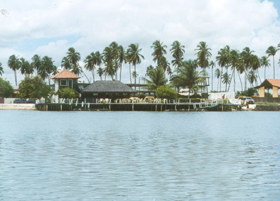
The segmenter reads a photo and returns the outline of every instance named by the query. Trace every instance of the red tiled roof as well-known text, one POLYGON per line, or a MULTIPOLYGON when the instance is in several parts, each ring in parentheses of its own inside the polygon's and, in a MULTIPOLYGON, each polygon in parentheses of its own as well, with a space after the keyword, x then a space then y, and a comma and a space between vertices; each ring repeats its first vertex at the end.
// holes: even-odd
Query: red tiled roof
POLYGON ((267 80, 272 86, 279 87, 280 89, 280 79, 267 79, 267 80))
POLYGON ((67 78, 76 78, 76 79, 80 78, 79 76, 70 71, 66 69, 64 69, 64 70, 51 77, 50 79, 67 78))

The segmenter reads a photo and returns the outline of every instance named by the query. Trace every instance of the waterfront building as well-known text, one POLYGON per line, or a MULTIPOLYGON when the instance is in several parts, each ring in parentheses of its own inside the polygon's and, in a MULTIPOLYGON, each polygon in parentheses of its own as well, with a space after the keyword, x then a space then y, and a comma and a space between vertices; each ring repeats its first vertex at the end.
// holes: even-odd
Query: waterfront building
POLYGON ((54 80, 55 90, 56 93, 59 89, 68 88, 66 87, 73 89, 77 89, 78 87, 78 81, 77 81, 80 77, 72 72, 66 69, 62 71, 51 77, 52 78, 49 78, 54 80))
POLYGON ((132 94, 136 94, 138 92, 137 91, 119 81, 110 81, 98 80, 84 88, 81 92, 82 93, 82 97, 87 99, 87 102, 91 102, 96 99, 103 98, 112 98, 110 99, 119 98, 129 98, 132 94))

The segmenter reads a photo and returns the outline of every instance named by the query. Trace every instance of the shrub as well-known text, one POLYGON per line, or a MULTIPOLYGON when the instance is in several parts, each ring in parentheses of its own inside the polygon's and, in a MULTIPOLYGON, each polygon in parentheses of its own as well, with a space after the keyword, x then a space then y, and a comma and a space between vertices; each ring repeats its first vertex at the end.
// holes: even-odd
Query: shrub
POLYGON ((173 89, 168 86, 159 86, 156 90, 157 97, 160 98, 172 99, 176 99, 177 97, 177 92, 173 89))
POLYGON ((0 97, 4 97, 7 98, 11 96, 13 94, 14 90, 12 86, 10 85, 9 81, 5 80, 0 77, 0 97))
POLYGON ((69 99, 73 98, 77 98, 78 94, 74 89, 66 88, 62 88, 64 89, 58 90, 57 95, 59 95, 60 98, 69 98, 69 99))
POLYGON ((24 80, 22 80, 19 86, 19 97, 24 99, 27 98, 35 99, 39 99, 42 97, 46 98, 48 97, 50 92, 51 92, 50 87, 44 82, 40 76, 37 76, 33 77, 25 77, 24 80))

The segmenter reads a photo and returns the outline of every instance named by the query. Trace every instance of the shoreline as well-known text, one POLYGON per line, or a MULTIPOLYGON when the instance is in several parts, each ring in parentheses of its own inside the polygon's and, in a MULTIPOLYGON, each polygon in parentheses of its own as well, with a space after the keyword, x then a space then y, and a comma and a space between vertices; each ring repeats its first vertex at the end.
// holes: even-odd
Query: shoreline
POLYGON ((0 104, 0 110, 36 110, 35 104, 0 104))

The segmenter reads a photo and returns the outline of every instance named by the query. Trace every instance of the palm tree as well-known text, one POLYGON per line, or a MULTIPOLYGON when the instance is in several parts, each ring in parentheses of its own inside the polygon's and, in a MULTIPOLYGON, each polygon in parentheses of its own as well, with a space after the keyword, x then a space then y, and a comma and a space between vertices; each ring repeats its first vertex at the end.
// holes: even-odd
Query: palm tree
POLYGON ((258 69, 261 67, 261 62, 257 55, 253 55, 252 58, 252 70, 258 75, 260 83, 261 83, 261 79, 260 78, 258 69))
POLYGON ((19 66, 22 76, 24 73, 26 77, 26 74, 30 75, 31 74, 34 72, 33 68, 31 68, 31 66, 29 62, 22 57, 21 59, 20 57, 20 61, 19 66))
POLYGON ((183 55, 185 52, 184 48, 186 47, 183 45, 178 41, 174 41, 171 46, 172 48, 170 50, 173 58, 175 59, 171 61, 171 62, 174 67, 174 69, 175 69, 182 65, 183 59, 183 55))
POLYGON ((204 78, 201 78, 202 71, 200 72, 196 71, 196 64, 194 61, 190 60, 183 62, 181 67, 178 68, 178 74, 171 77, 171 83, 176 86, 180 86, 184 88, 187 87, 188 87, 189 91, 193 90, 196 91, 199 89, 198 84, 202 82, 204 82, 204 78))
POLYGON ((1 61, 0 64, 0 73, 1 77, 4 72, 1 61))
POLYGON ((78 75, 80 75, 82 72, 87 79, 89 83, 90 83, 90 82, 87 76, 86 75, 83 71, 78 62, 80 61, 81 57, 79 52, 75 52, 77 51, 72 47, 70 47, 67 52, 66 55, 67 53, 67 58, 69 61, 72 67, 72 72, 78 75))
POLYGON ((105 49, 103 51, 102 56, 105 66, 105 74, 110 75, 113 81, 113 77, 115 74, 115 69, 113 63, 114 56, 113 53, 113 49, 110 47, 105 47, 105 49))
POLYGON ((271 46, 267 49, 266 54, 268 54, 268 58, 269 56, 273 56, 273 79, 275 79, 275 66, 274 63, 275 65, 274 58, 274 57, 276 53, 279 49, 275 49, 277 48, 273 46, 271 46))
POLYGON ((119 63, 119 47, 117 43, 116 42, 112 42, 109 47, 110 49, 111 47, 112 61, 113 66, 114 70, 115 78, 117 81, 117 73, 120 66, 119 63))
POLYGON ((221 75, 221 72, 219 68, 215 70, 215 76, 216 76, 218 80, 217 90, 218 92, 219 84, 219 79, 221 75))
POLYGON ((157 65, 159 65, 160 61, 160 59, 163 55, 167 53, 166 49, 164 49, 168 47, 162 43, 158 40, 156 40, 151 47, 151 48, 155 49, 154 50, 152 54, 153 58, 154 56, 153 61, 157 61, 157 65))
POLYGON ((52 58, 47 56, 44 56, 41 61, 41 64, 39 70, 38 68, 38 73, 42 78, 44 80, 47 78, 49 78, 48 81, 49 79, 49 84, 50 86, 50 76, 52 72, 53 74, 53 72, 55 68, 55 66, 54 66, 52 58))
POLYGON ((212 61, 208 64, 212 67, 212 92, 213 90, 213 70, 214 66, 216 66, 214 61, 212 61))
POLYGON ((149 74, 148 75, 149 79, 143 77, 142 80, 147 83, 147 88, 150 90, 156 90, 159 86, 166 85, 167 81, 166 77, 165 79, 165 74, 162 68, 156 67, 157 68, 152 68, 149 74))
POLYGON ((255 72, 251 70, 248 74, 248 80, 251 85, 251 87, 253 87, 253 83, 256 82, 257 82, 257 75, 254 73, 255 72))
POLYGON ((41 59, 39 55, 36 54, 32 57, 31 61, 32 59, 31 65, 34 70, 35 68, 38 75, 38 70, 41 64, 39 63, 41 63, 41 59))
POLYGON ((255 51, 251 51, 249 47, 245 47, 241 53, 241 57, 244 63, 244 69, 245 75, 244 79, 245 85, 244 83, 245 87, 245 92, 246 94, 247 86, 247 71, 252 67, 253 63, 253 54, 251 54, 255 51))
POLYGON ((146 72, 145 76, 150 76, 152 71, 154 68, 152 65, 150 65, 146 68, 146 72))
POLYGON ((11 55, 9 58, 8 63, 9 68, 13 70, 14 71, 15 79, 15 83, 17 87, 17 81, 16 70, 20 69, 19 68, 19 60, 15 55, 11 55))
POLYGON ((138 76, 138 73, 137 75, 136 71, 133 71, 132 75, 134 79, 135 77, 135 80, 138 76))
POLYGON ((88 55, 84 61, 85 63, 85 69, 92 72, 93 80, 94 83, 94 73, 96 61, 95 57, 95 53, 93 52, 89 55, 88 55))
POLYGON ((71 70, 72 68, 72 66, 70 61, 67 57, 63 57, 62 61, 61 62, 61 66, 65 69, 71 70))
POLYGON ((122 65, 125 60, 125 51, 122 45, 121 44, 118 48, 119 53, 118 58, 119 56, 118 60, 119 58, 120 70, 120 82, 121 80, 122 66, 122 65))
POLYGON ((99 75, 101 80, 102 80, 103 71, 104 71, 100 66, 97 70, 97 74, 99 75))
POLYGON ((240 56, 238 51, 236 50, 231 50, 230 54, 229 63, 231 66, 232 71, 232 75, 229 83, 228 91, 229 91, 231 82, 233 77, 234 81, 234 93, 235 91, 235 71, 238 65, 239 60, 240 56))
MULTIPOLYGON (((137 44, 130 44, 128 47, 128 51, 129 59, 132 63, 134 66, 134 70, 136 73, 136 64, 140 64, 141 62, 141 58, 144 59, 144 56, 140 54, 140 51, 143 49, 139 49, 139 45, 137 44)), ((136 77, 135 79, 135 90, 136 88, 136 77)))
MULTIPOLYGON (((228 83, 229 85, 230 80, 230 76, 227 72, 223 74, 222 77, 222 81, 225 85, 226 83, 226 87, 228 83)), ((227 88, 225 88, 225 93, 227 90, 227 88)))
POLYGON ((197 55, 197 63, 205 72, 205 68, 209 66, 209 60, 212 55, 210 51, 211 51, 211 48, 208 48, 207 44, 206 46, 206 42, 202 41, 197 45, 197 49, 194 50, 198 52, 194 55, 197 55))
POLYGON ((164 56, 163 55, 160 59, 159 64, 159 66, 161 69, 162 67, 165 73, 167 69, 170 68, 170 64, 164 56))
POLYGON ((271 61, 267 58, 269 57, 264 56, 262 57, 261 58, 261 62, 260 60, 261 66, 265 67, 264 68, 264 81, 266 78, 266 67, 267 69, 270 65, 269 61, 271 61))
POLYGON ((129 72, 130 80, 130 84, 132 84, 132 77, 130 76, 132 76, 131 72, 131 68, 132 58, 131 53, 129 49, 127 49, 125 53, 125 63, 129 63, 129 72))
MULTIPOLYGON (((228 61, 227 53, 225 49, 221 48, 218 52, 218 56, 216 56, 216 61, 218 61, 218 64, 221 68, 221 75, 223 75, 223 67, 225 67, 228 61)), ((221 87, 222 79, 221 81, 222 76, 220 76, 220 90, 221 92, 221 87)))

